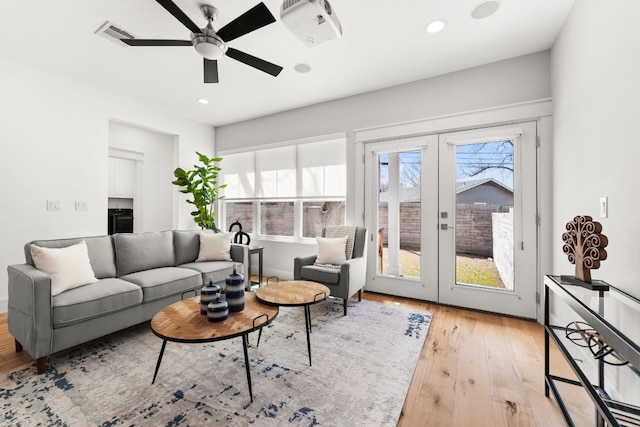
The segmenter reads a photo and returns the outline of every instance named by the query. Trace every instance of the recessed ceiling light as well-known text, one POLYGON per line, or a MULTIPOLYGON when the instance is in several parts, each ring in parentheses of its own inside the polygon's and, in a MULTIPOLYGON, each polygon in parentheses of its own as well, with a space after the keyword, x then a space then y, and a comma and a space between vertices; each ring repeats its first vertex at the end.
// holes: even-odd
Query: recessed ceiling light
POLYGON ((484 1, 476 6, 471 12, 471 16, 476 19, 481 19, 486 18, 492 15, 497 11, 500 6, 500 1, 496 0, 487 0, 489 1, 484 1))
POLYGON ((198 98, 197 101, 202 104, 208 104, 209 102, 210 101, 204 98, 198 98))
POLYGON ((295 71, 296 71, 299 73, 307 73, 311 71, 311 66, 305 63, 299 63, 294 66, 295 71))
POLYGON ((443 19, 437 19, 433 21, 432 21, 425 26, 425 30, 427 33, 434 34, 439 32, 443 30, 447 24, 447 21, 443 19))

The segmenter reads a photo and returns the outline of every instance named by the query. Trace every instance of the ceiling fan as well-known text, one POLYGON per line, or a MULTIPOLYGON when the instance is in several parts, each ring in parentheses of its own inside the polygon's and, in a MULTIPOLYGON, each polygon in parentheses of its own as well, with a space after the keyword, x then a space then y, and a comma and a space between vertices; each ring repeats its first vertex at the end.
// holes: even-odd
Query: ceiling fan
POLYGON ((121 39, 125 44, 132 46, 193 46, 198 53, 204 58, 204 83, 219 83, 217 61, 225 55, 273 76, 277 76, 284 68, 228 46, 228 42, 274 22, 274 17, 264 3, 260 3, 235 19, 217 31, 214 30, 212 23, 217 17, 218 11, 214 6, 206 4, 201 5, 201 10, 208 23, 205 27, 201 29, 171 0, 155 0, 191 31, 191 40, 141 39, 121 39))

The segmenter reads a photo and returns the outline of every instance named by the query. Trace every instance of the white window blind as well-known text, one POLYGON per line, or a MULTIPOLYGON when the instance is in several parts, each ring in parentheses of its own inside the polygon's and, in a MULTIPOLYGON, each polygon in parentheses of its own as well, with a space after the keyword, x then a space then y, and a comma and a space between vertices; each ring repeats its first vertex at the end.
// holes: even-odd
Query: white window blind
POLYGON ((238 219, 255 233, 262 236, 275 236, 289 238, 313 238, 323 224, 344 224, 346 199, 346 138, 334 136, 325 139, 293 143, 289 145, 271 145, 258 150, 225 154, 221 163, 223 181, 228 187, 223 190, 225 198, 221 201, 222 215, 225 219, 224 228, 238 219))
POLYGON ((254 187, 255 189, 255 161, 253 152, 233 154, 224 156, 220 166, 222 170, 224 182, 228 187, 222 191, 226 199, 249 199, 255 196, 254 187))
POLYGON ((332 197, 344 197, 346 194, 346 159, 345 144, 344 140, 332 140, 298 145, 298 167, 301 172, 301 177, 300 196, 305 197, 313 197, 317 196, 332 197))
POLYGON ((255 151, 256 191, 257 198, 283 198, 296 196, 296 146, 282 147, 255 151))

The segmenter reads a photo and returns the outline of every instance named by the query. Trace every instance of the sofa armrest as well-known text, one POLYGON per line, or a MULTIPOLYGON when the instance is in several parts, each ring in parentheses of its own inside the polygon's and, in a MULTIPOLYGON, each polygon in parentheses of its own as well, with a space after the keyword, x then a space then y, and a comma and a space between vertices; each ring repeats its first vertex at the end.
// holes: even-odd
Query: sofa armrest
POLYGON ((51 280, 49 275, 28 264, 8 265, 8 323, 9 331, 13 336, 33 358, 37 359, 51 354, 53 345, 52 299, 51 290, 51 280))
POLYGON ((301 276, 300 274, 302 267, 308 265, 312 265, 315 263, 317 256, 315 255, 311 255, 303 257, 294 257, 294 269, 293 273, 294 277, 294 280, 300 280, 301 276))
POLYGON ((242 265, 240 272, 244 275, 244 281, 245 289, 251 289, 251 273, 249 270, 249 252, 248 254, 249 247, 248 245, 231 243, 230 251, 231 259, 235 262, 242 265))

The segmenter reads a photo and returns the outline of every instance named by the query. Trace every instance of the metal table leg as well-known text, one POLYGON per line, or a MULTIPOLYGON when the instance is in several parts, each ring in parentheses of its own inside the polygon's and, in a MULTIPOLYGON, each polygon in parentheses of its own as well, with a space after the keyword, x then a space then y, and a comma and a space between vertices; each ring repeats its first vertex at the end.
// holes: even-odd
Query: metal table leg
POLYGON ((163 354, 164 353, 167 341, 166 338, 163 342, 159 356, 157 362, 155 369, 154 375, 153 377, 152 384, 154 384, 162 360, 163 354))
POLYGON ((305 307, 305 314, 308 326, 309 332, 310 333, 312 333, 312 327, 310 311, 310 307, 311 306, 307 305, 305 307))
POLYGON ((312 365, 311 358, 311 354, 310 333, 311 327, 310 310, 309 305, 305 305, 304 307, 305 315, 305 322, 306 330, 307 342, 309 359, 309 363, 310 367, 312 365))
POLYGON ((250 397, 250 401, 253 402, 252 390, 252 386, 250 372, 249 362, 248 351, 247 334, 243 334, 242 337, 244 354, 246 371, 248 385, 250 397))
POLYGON ((256 346, 257 348, 259 345, 262 333, 262 328, 263 330, 262 326, 259 331, 259 334, 256 346))

